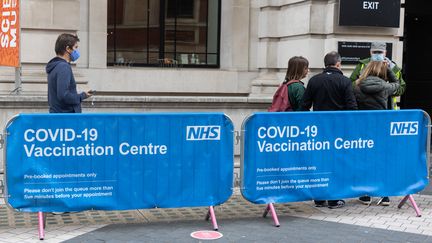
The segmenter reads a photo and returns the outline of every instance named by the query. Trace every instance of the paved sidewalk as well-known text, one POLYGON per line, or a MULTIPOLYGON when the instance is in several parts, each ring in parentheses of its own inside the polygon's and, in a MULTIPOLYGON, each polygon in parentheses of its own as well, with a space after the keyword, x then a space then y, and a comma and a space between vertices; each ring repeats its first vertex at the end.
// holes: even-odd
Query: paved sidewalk
MULTIPOLYGON (((273 226, 273 222, 270 215, 265 219, 261 216, 266 205, 255 205, 245 201, 237 191, 228 202, 215 208, 220 231, 225 236, 219 242, 347 242, 432 242, 432 195, 413 195, 422 212, 422 217, 416 217, 415 212, 408 202, 404 207, 398 210, 397 205, 401 197, 392 197, 391 206, 387 207, 372 205, 368 207, 358 203, 356 199, 348 199, 345 207, 339 209, 317 208, 310 202, 304 202, 274 205, 281 222, 281 227, 277 228, 273 226)), ((211 230, 212 226, 210 222, 203 221, 208 208, 197 208, 161 209, 132 210, 128 211, 89 211, 60 215, 48 215, 44 242, 62 242, 68 240, 72 242, 199 242, 190 237, 190 232, 198 230, 211 230)), ((39 242, 37 234, 37 218, 35 213, 18 213, 11 210, 2 205, 0 209, 0 242, 39 242)))
MULTIPOLYGON (((327 222, 295 217, 284 216, 280 219, 283 226, 279 228, 273 227, 267 224, 262 218, 240 219, 231 219, 221 220, 224 226, 222 232, 224 236, 215 242, 240 242, 244 243, 257 242, 279 242, 283 243, 290 242, 296 243, 301 242, 306 242, 310 243, 319 242, 415 242, 432 242, 432 236, 379 229, 332 222, 327 222)), ((200 242, 199 240, 193 239, 189 236, 191 232, 202 229, 195 221, 189 221, 177 223, 157 223, 146 225, 142 224, 134 225, 111 225, 83 235, 67 241, 68 243, 89 242, 196 242, 200 242)))

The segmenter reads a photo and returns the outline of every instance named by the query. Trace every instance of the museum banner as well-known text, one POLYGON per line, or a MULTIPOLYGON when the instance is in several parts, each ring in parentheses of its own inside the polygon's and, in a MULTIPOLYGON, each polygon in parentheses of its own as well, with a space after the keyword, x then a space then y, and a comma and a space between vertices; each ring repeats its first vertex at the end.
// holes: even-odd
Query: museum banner
POLYGON ((20 11, 19 0, 1 0, 0 7, 0 22, 1 26, 0 41, 0 66, 4 66, 19 67, 20 63, 20 11))

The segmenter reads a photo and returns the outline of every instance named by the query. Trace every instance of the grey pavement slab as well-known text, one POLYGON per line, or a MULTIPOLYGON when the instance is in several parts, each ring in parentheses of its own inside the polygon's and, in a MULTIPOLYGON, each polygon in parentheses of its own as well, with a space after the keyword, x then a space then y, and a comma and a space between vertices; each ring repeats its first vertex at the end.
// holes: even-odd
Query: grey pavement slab
POLYGON ((426 187, 425 189, 424 189, 420 192, 418 193, 425 195, 432 195, 432 185, 429 181, 429 183, 426 187))
MULTIPOLYGON (((190 208, 158 208, 134 210, 112 211, 100 211, 102 210, 76 212, 68 214, 56 215, 49 213, 46 214, 46 224, 48 228, 52 226, 61 225, 111 224, 132 223, 143 223, 165 221, 198 220, 205 218, 208 208, 206 207, 192 207, 190 208)), ((229 218, 236 218, 253 217, 261 215, 265 209, 265 205, 259 205, 253 204, 245 200, 239 193, 235 193, 228 201, 221 205, 215 206, 215 212, 218 219, 229 218)), ((37 214, 33 213, 18 212, 4 205, 0 207, 0 229, 6 227, 37 227, 38 223, 37 214)), ((319 210, 304 203, 303 202, 280 204, 274 205, 280 216, 284 215, 291 216, 296 213, 300 213, 311 214, 320 212, 319 210)))
MULTIPOLYGON (((224 236, 220 239, 212 241, 217 242, 309 242, 423 242, 432 242, 432 236, 395 231, 340 223, 309 219, 296 217, 285 216, 279 218, 282 227, 274 227, 272 223, 271 217, 261 218, 226 219, 218 221, 219 225, 219 230, 224 236)), ((191 237, 190 234, 195 231, 211 229, 211 223, 204 221, 193 221, 159 222, 158 223, 128 224, 109 225, 64 242, 72 243, 89 242, 151 242, 203 242, 207 240, 200 241, 191 237)))
MULTIPOLYGON (((397 206, 402 197, 391 197, 391 205, 387 207, 378 206, 374 203, 370 206, 366 206, 358 202, 356 198, 346 200, 347 204, 341 209, 316 208, 312 201, 281 204, 275 204, 276 210, 282 224, 280 228, 273 227, 270 214, 265 220, 261 216, 266 205, 252 204, 243 199, 237 191, 227 202, 214 208, 221 231, 225 236, 217 242, 432 242, 432 196, 423 193, 413 195, 422 212, 422 217, 417 217, 409 202, 400 209, 397 206)), ((208 209, 204 207, 197 208, 149 209, 122 211, 86 211, 60 215, 47 214, 47 225, 44 242, 56 243, 74 239, 70 242, 199 242, 190 237, 191 232, 199 230, 212 230, 211 224, 203 220, 208 209)), ((40 242, 37 238, 37 214, 17 212, 1 204, 0 209, 0 242, 40 242)))

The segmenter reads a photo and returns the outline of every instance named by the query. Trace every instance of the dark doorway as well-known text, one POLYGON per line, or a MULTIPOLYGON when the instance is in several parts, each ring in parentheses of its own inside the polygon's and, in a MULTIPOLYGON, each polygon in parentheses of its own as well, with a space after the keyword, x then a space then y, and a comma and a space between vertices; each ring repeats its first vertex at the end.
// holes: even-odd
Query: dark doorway
POLYGON ((402 98, 402 108, 409 109, 418 108, 426 111, 432 116, 432 31, 430 31, 432 24, 432 1, 428 0, 405 0, 405 15, 404 38, 404 50, 403 67, 404 77, 407 83, 407 88, 405 93, 402 98))

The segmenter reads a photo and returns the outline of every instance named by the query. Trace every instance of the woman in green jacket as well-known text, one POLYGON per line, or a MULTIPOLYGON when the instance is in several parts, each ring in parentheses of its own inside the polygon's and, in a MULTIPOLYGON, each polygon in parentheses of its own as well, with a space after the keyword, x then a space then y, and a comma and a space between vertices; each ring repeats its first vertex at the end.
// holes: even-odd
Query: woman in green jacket
POLYGON ((287 71, 285 77, 284 84, 294 80, 299 82, 292 82, 288 87, 288 91, 289 99, 293 111, 301 111, 301 106, 302 100, 305 89, 304 84, 301 80, 305 78, 309 71, 309 63, 307 59, 301 56, 295 56, 290 58, 288 62, 288 66, 287 71))

